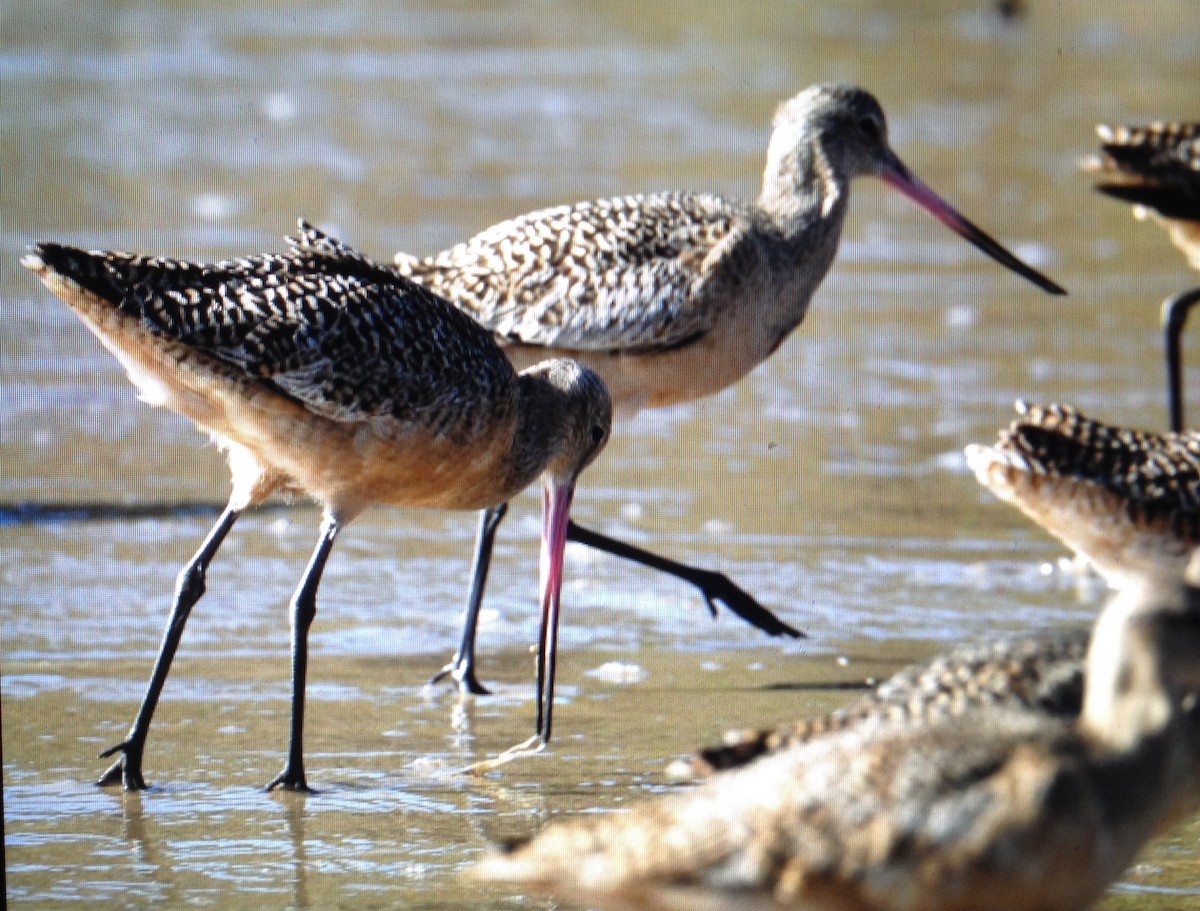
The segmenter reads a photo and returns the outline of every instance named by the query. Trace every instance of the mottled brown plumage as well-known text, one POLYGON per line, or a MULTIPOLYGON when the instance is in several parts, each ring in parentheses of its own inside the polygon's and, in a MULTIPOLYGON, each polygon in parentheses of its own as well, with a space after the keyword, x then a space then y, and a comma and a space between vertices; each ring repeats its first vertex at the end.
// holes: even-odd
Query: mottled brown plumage
POLYGON ((1193 786, 1198 741, 1183 704, 1200 683, 1200 591, 1160 582, 1127 588, 1104 610, 1089 644, 1083 712, 1073 721, 1012 707, 982 706, 952 718, 873 720, 784 749, 735 771, 717 774, 691 791, 650 800, 624 811, 550 825, 532 840, 482 862, 479 875, 601 907, 694 908, 792 907, 828 911, 1075 911, 1089 906, 1177 810, 1179 793, 1193 786))
POLYGON ((204 591, 206 569, 240 512, 282 489, 308 494, 325 508, 319 543, 293 600, 293 708, 291 746, 285 770, 270 785, 306 790, 301 744, 307 635, 321 573, 339 529, 374 503, 472 510, 504 502, 543 474, 547 484, 547 529, 543 543, 552 567, 543 581, 543 598, 557 601, 566 518, 576 477, 608 440, 612 405, 600 377, 575 362, 558 358, 517 374, 487 332, 458 310, 387 266, 378 265, 302 221, 288 253, 204 264, 39 243, 21 262, 69 305, 122 364, 145 399, 195 420, 228 453, 234 486, 228 505, 204 544, 180 574, 168 629, 143 705, 126 740, 106 752, 122 754, 100 780, 142 789, 142 754, 152 714, 188 615, 204 591), (550 536, 554 521, 561 523, 561 541, 550 536))
POLYGON ((1172 241, 1184 254, 1193 268, 1200 270, 1200 123, 1174 122, 1159 122, 1144 126, 1098 126, 1102 152, 1085 160, 1084 167, 1100 176, 1095 188, 1105 194, 1133 204, 1138 217, 1151 216, 1167 230, 1172 241))
MULTIPOLYGON (((722 745, 705 748, 672 763, 666 773, 675 780, 689 780, 743 766, 761 757, 835 732, 876 724, 920 724, 948 722, 957 718, 969 722, 973 714, 988 708, 1017 711, 1068 721, 1076 720, 1082 710, 1090 629, 1075 629, 1031 637, 967 646, 902 670, 846 707, 776 728, 727 732, 722 745)), ((1177 793, 1164 824, 1170 825, 1200 811, 1200 693, 1188 692, 1181 701, 1184 732, 1189 744, 1190 771, 1177 793)))
MULTIPOLYGON (((313 495, 346 521, 373 502, 472 509, 500 502, 527 486, 540 472, 537 448, 545 446, 538 409, 521 403, 538 384, 520 381, 487 332, 436 296, 303 223, 287 255, 264 255, 208 264, 116 253, 86 252, 50 243, 40 244, 25 262, 63 296, 129 369, 144 398, 185 414, 214 434, 223 448, 242 448, 277 485, 313 495), (433 485, 417 459, 400 458, 405 470, 382 479, 353 451, 427 446, 443 451, 460 450, 488 474, 489 491, 477 484, 433 485), (336 466, 309 451, 319 438, 323 451, 339 450, 336 466), (501 484, 495 485, 496 456, 511 463, 501 484), (275 417, 290 414, 302 422, 304 435, 296 439, 294 420, 275 417), (247 401, 258 403, 247 415, 247 401)), ((240 505, 262 500, 265 490, 240 505)), ((468 470, 461 455, 456 470, 468 470)))
POLYGON ((1031 406, 1018 402, 1019 416, 992 446, 970 445, 965 450, 967 461, 981 483, 1001 499, 1012 504, 1090 563, 1116 587, 1145 572, 1181 573, 1193 548, 1200 544, 1200 434, 1144 432, 1117 427, 1089 419, 1067 405, 1031 406))
POLYGON ((1090 631, 1075 630, 1042 637, 1000 641, 963 647, 923 664, 903 669, 849 705, 821 715, 776 728, 729 731, 720 746, 707 747, 671 765, 669 775, 676 779, 700 777, 746 764, 767 753, 775 752, 834 732, 878 721, 913 723, 939 721, 965 715, 985 707, 1029 710, 1066 718, 1077 716, 1082 703, 1084 663, 1090 631))

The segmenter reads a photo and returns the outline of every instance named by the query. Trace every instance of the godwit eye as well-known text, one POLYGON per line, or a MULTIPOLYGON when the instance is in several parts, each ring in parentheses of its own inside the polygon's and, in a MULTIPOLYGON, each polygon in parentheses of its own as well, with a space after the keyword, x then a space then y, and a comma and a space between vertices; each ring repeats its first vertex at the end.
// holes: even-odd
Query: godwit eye
POLYGON ((598 446, 604 439, 606 435, 604 428, 598 425, 594 425, 591 430, 592 442, 593 446, 598 446))
POLYGON ((882 131, 880 123, 874 117, 864 116, 858 120, 857 125, 858 130, 865 136, 872 139, 878 139, 881 135, 882 131))

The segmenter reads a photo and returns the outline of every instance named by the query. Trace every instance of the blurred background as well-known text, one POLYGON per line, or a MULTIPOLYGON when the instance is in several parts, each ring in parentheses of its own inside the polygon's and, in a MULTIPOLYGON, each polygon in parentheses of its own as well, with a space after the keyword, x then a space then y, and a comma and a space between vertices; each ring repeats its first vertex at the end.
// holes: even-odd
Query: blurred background
MULTIPOLYGON (((511 2, 506 4, 31 2, 5 6, 0 42, 0 642, 9 906, 528 907, 462 884, 456 875, 495 838, 530 831, 550 814, 618 803, 665 788, 663 762, 734 728, 793 718, 847 701, 855 684, 962 641, 1089 622, 1104 598, 1101 585, 1058 568, 1063 549, 979 489, 960 455, 965 443, 991 441, 1017 398, 1072 403, 1094 417, 1153 429, 1166 427, 1159 302, 1195 280, 1163 233, 1093 191, 1078 162, 1096 147, 1095 124, 1200 118, 1200 17, 1192 0, 1121 3, 960 0, 764 3, 511 2), (42 240, 208 259, 279 250, 301 214, 377 259, 434 252, 529 209, 601 196, 680 188, 754 197, 776 104, 815 81, 854 81, 875 93, 888 113, 893 147, 913 170, 982 227, 1071 291, 1052 299, 984 257, 877 180, 855 183, 840 255, 803 325, 769 362, 721 396, 627 421, 582 483, 575 514, 585 524, 728 575, 810 637, 796 644, 769 640, 727 613, 711 621, 700 597, 674 580, 571 547, 567 569, 554 748, 482 782, 448 774, 532 731, 538 515, 533 497, 518 500, 499 541, 480 639, 481 674, 497 695, 467 702, 420 686, 454 651, 475 517, 377 508, 338 540, 313 630, 307 741, 312 798, 261 793, 283 758, 288 707, 286 602, 315 540, 318 512, 302 502, 245 516, 213 565, 150 734, 145 795, 95 789, 99 750, 121 739, 147 679, 176 575, 224 504, 229 476, 219 452, 185 420, 141 404, 115 361, 17 261, 27 243, 42 240)), ((1152 847, 1103 907, 1171 907, 1200 892, 1195 826, 1152 847)))

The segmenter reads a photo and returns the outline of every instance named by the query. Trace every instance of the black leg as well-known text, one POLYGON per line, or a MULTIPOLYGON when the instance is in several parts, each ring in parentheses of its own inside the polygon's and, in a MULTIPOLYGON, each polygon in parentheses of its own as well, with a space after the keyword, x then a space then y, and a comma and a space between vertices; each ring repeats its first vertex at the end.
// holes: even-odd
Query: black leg
POLYGON ((427 685, 431 686, 447 678, 455 680, 461 692, 476 694, 490 693, 477 679, 475 671, 475 656, 476 630, 492 554, 495 534, 508 510, 507 503, 483 510, 480 514, 473 565, 472 580, 467 602, 462 637, 459 647, 450 662, 431 678, 427 685))
POLYGON ((1182 431, 1184 422, 1184 398, 1182 376, 1182 364, 1181 337, 1190 309, 1200 301, 1200 287, 1170 297, 1164 302, 1162 310, 1162 320, 1165 332, 1169 415, 1171 431, 1178 432, 1182 431))
POLYGON ((207 568, 240 514, 239 510, 227 507, 196 553, 178 574, 171 613, 165 630, 149 684, 134 722, 124 740, 101 753, 102 758, 118 753, 122 754, 96 782, 102 786, 123 783, 125 790, 140 790, 146 787, 142 772, 142 762, 145 744, 152 718, 191 610, 205 592, 207 568))
POLYGON ((783 622, 723 574, 686 565, 663 557, 621 541, 582 527, 571 521, 568 526, 568 539, 663 572, 690 583, 699 589, 705 599, 712 614, 716 615, 718 602, 724 603, 730 610, 757 628, 772 636, 784 635, 795 638, 805 637, 804 633, 783 622))
POLYGON ((284 769, 267 786, 268 792, 277 787, 297 791, 309 791, 305 777, 303 758, 303 725, 307 663, 307 636, 316 612, 316 594, 324 568, 340 527, 336 519, 327 516, 323 522, 318 543, 291 602, 292 690, 292 706, 289 751, 284 769))

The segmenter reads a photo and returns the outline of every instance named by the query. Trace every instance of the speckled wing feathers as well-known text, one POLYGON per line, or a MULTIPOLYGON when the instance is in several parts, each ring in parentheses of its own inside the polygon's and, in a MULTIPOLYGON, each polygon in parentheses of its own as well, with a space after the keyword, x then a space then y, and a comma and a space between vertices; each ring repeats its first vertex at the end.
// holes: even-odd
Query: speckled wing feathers
POLYGON ((671 766, 672 777, 690 778, 746 764, 757 757, 861 724, 880 721, 910 723, 938 721, 961 716, 987 706, 1029 709, 1048 715, 1066 718, 1078 716, 1082 701, 1084 664, 1089 636, 1088 630, 1076 630, 1039 638, 1008 640, 963 647, 924 664, 905 668, 848 706, 778 728, 729 732, 720 746, 708 747, 671 766))
POLYGON ((1089 419, 1067 405, 1023 406, 1023 414, 1001 433, 995 449, 1032 472, 1098 484, 1122 497, 1131 519, 1169 519, 1177 534, 1200 539, 1200 432, 1156 433, 1119 428, 1089 419))
POLYGON ((152 333, 169 337, 275 387, 316 413, 338 421, 388 417, 437 429, 440 418, 462 422, 463 414, 505 404, 494 393, 511 388, 513 370, 486 332, 461 312, 422 288, 302 222, 289 254, 256 256, 208 264, 114 253, 85 253, 52 244, 39 245, 38 252, 49 265, 130 314, 138 316, 152 333))
POLYGON ((707 332, 715 315, 704 286, 712 276, 712 264, 745 234, 745 214, 730 202, 704 194, 669 193, 598 200, 538 211, 495 225, 470 240, 424 260, 398 255, 398 269, 469 311, 502 341, 577 350, 624 351, 677 347, 707 332))
POLYGON ((1200 123, 1157 123, 1142 127, 1114 127, 1103 125, 1098 128, 1102 143, 1102 153, 1088 160, 1086 167, 1101 174, 1104 180, 1096 186, 1101 192, 1123 200, 1148 206, 1166 217, 1200 221, 1200 123))

